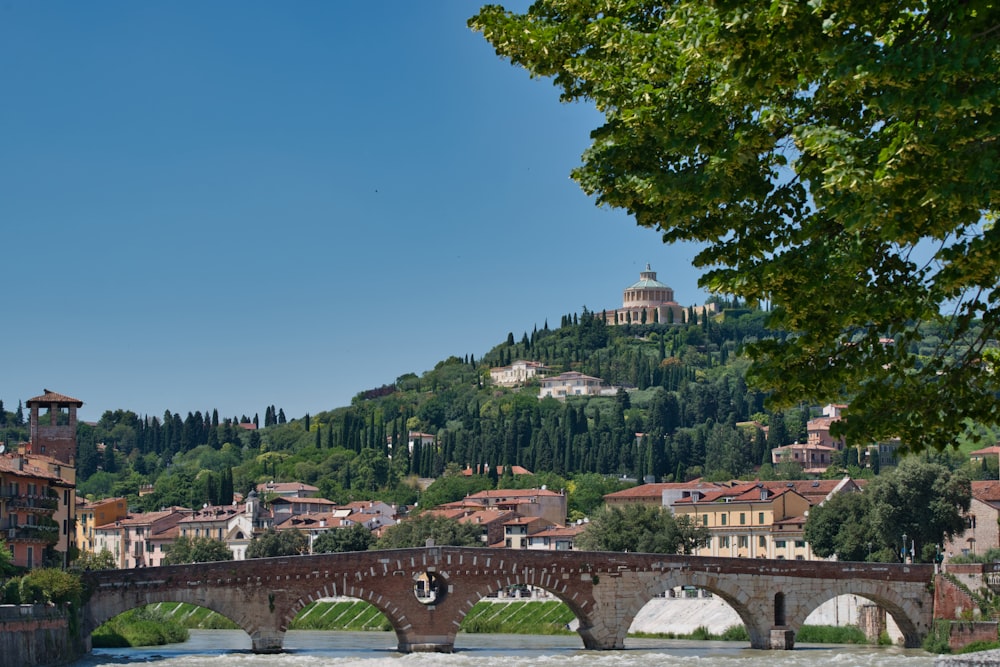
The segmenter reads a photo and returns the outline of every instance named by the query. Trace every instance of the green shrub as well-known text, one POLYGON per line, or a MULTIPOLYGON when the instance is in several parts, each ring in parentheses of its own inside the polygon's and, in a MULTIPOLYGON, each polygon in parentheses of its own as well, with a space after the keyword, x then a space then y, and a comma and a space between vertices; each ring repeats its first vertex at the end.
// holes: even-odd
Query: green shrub
POLYGON ((744 625, 734 625, 727 628, 719 637, 720 640, 727 641, 749 641, 749 633, 744 625))
POLYGON ((951 653, 951 649, 949 643, 951 625, 950 621, 944 620, 939 620, 934 622, 930 631, 924 641, 922 647, 928 652, 938 654, 951 653))
POLYGON ((962 654, 996 649, 1000 648, 1000 641, 975 641, 961 648, 956 652, 962 654))
POLYGON ((188 630, 176 620, 167 616, 161 611, 148 606, 126 612, 110 620, 93 632, 92 641, 94 647, 111 648, 129 646, 155 646, 186 641, 188 637, 188 630))
POLYGON ((868 644, 868 639, 857 626, 829 626, 803 625, 796 634, 796 642, 809 643, 863 644, 868 644))

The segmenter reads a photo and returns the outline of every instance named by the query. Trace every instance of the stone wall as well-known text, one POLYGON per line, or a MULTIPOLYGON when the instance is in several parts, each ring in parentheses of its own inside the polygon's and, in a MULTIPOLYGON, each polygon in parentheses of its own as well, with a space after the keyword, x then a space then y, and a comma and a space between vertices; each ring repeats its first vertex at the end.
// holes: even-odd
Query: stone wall
POLYGON ((21 667, 49 667, 68 664, 76 660, 85 652, 78 638, 71 633, 68 608, 49 605, 0 605, 0 662, 21 667))
POLYGON ((949 646, 952 651, 956 651, 974 642, 996 642, 998 637, 997 622, 952 622, 949 635, 949 646))
MULTIPOLYGON (((970 595, 962 588, 954 583, 951 579, 941 575, 936 575, 934 582, 934 619, 956 620, 967 618, 978 618, 979 614, 978 606, 970 595)), ((949 567, 949 573, 972 591, 976 581, 968 580, 968 573, 956 573, 949 567)))

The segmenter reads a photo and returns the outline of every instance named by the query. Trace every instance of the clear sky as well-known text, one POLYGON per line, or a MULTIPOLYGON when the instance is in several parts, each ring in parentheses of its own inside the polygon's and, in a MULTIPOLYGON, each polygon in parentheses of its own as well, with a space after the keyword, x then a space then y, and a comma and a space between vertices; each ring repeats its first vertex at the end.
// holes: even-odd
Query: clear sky
POLYGON ((557 89, 498 58, 486 41, 465 26, 479 3, 465 1, 299 2, 202 1, 81 3, 75 0, 0 4, 0 263, 5 291, 0 397, 7 410, 47 389, 84 400, 81 418, 95 421, 105 410, 128 409, 143 415, 219 410, 221 417, 261 415, 273 404, 291 418, 347 405, 354 395, 410 372, 421 374, 450 355, 479 357, 508 336, 559 323, 563 314, 620 307, 623 292, 648 262, 684 305, 703 303, 691 246, 664 246, 657 232, 639 228, 624 212, 597 208, 569 177, 600 118, 592 106, 560 104, 557 89))

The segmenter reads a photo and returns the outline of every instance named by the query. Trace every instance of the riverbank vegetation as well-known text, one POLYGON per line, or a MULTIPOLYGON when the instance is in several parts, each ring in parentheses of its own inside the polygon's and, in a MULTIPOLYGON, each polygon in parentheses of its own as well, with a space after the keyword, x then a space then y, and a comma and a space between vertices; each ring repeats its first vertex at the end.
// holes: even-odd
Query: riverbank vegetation
POLYGON ((183 642, 188 639, 188 630, 179 621, 153 606, 149 605, 144 607, 131 610, 109 620, 92 633, 92 646, 106 648, 148 646, 156 646, 166 644, 183 642))

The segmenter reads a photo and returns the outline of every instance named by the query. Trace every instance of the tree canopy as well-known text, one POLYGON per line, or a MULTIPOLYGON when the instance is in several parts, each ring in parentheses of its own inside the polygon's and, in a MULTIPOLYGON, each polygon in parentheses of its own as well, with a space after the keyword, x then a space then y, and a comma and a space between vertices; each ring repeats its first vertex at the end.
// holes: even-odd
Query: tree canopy
POLYGON ((668 3, 639 0, 538 0, 522 15, 489 4, 468 22, 504 57, 538 77, 552 77, 564 101, 592 101, 605 117, 572 177, 600 204, 627 210, 639 225, 659 231, 664 242, 691 241, 702 245, 694 265, 706 270, 700 283, 712 291, 772 305, 768 325, 789 335, 760 341, 752 347, 754 383, 770 391, 776 408, 803 400, 851 402, 839 427, 850 442, 899 437, 908 449, 943 448, 975 424, 1000 422, 995 340, 1000 319, 1000 230, 994 225, 1000 173, 1000 16, 993 1, 919 0, 907 3, 842 0, 804 3, 679 0, 668 3), (942 324, 947 334, 929 355, 917 355, 927 322, 942 324))
POLYGON ((428 539, 433 539, 435 545, 464 546, 484 546, 481 540, 482 526, 476 524, 462 523, 442 516, 424 513, 400 522, 387 528, 376 544, 377 549, 424 547, 428 539))
POLYGON ((307 553, 309 548, 308 539, 300 530, 293 528, 279 531, 269 527, 264 533, 254 536, 247 548, 246 555, 247 559, 299 555, 307 553))
POLYGON ((168 547, 167 554, 162 562, 166 565, 197 563, 232 560, 234 555, 225 542, 205 537, 194 537, 180 536, 168 547))
POLYGON ((312 553, 332 553, 362 551, 368 550, 374 541, 371 531, 362 524, 356 524, 348 528, 331 529, 321 534, 313 540, 312 553))
POLYGON ((678 553, 691 554, 708 536, 707 528, 693 524, 688 517, 676 518, 664 508, 641 504, 628 504, 623 506, 605 506, 596 513, 576 542, 579 549, 590 550, 673 554, 678 553))
POLYGON ((935 555, 935 546, 965 529, 965 514, 970 507, 971 485, 965 471, 954 471, 941 464, 910 457, 901 460, 897 467, 874 478, 862 493, 840 493, 811 510, 805 526, 805 537, 815 554, 823 558, 835 555, 841 560, 897 561, 902 559, 905 534, 907 554, 915 546, 914 560, 931 561, 935 555))

